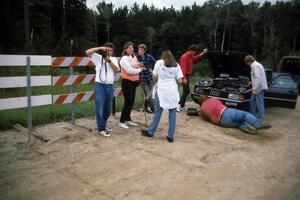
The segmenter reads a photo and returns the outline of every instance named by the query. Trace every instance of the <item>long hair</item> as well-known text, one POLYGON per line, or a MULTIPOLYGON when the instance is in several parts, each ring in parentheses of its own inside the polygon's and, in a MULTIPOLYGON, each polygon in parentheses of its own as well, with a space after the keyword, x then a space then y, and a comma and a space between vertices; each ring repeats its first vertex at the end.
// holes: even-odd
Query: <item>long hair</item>
POLYGON ((129 41, 124 44, 123 49, 122 56, 127 55, 126 51, 125 51, 128 47, 132 45, 133 47, 134 43, 130 41, 129 41))
POLYGON ((169 50, 164 50, 161 54, 161 59, 163 59, 166 67, 176 67, 177 65, 176 59, 174 57, 171 51, 169 50))

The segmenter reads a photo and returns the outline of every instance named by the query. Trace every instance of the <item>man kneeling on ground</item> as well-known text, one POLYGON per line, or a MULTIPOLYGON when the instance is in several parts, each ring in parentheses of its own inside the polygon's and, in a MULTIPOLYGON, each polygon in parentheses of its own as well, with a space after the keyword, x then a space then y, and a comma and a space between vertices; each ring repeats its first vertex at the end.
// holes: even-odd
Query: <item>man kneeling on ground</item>
POLYGON ((199 102, 201 106, 199 111, 200 111, 202 116, 205 120, 210 121, 214 124, 226 127, 238 128, 244 132, 248 133, 249 134, 257 134, 257 130, 262 129, 272 128, 271 127, 270 125, 266 126, 261 126, 259 121, 255 116, 248 112, 232 108, 227 108, 219 99, 213 98, 208 98, 207 95, 200 95, 199 102))

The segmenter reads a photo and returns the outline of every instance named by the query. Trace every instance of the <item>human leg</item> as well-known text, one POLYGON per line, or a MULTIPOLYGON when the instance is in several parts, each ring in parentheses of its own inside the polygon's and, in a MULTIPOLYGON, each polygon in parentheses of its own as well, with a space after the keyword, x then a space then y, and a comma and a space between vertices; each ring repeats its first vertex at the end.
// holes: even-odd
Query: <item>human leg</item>
POLYGON ((131 90, 130 92, 131 88, 130 85, 129 80, 125 79, 123 79, 121 85, 124 98, 124 102, 121 114, 120 121, 121 123, 125 123, 125 122, 127 119, 129 114, 128 113, 130 112, 131 108, 131 104, 130 100, 131 100, 130 96, 131 94, 131 90))
POLYGON ((168 136, 166 137, 170 138, 173 138, 174 136, 175 131, 176 127, 176 108, 172 109, 169 109, 169 123, 168 132, 168 136))
POLYGON ((149 106, 151 110, 151 112, 154 112, 154 104, 152 98, 152 92, 153 86, 152 82, 146 82, 148 83, 144 83, 141 85, 143 90, 144 96, 144 108, 143 108, 147 113, 147 111, 150 112, 148 109, 149 106))
POLYGON ((153 119, 148 129, 148 133, 151 135, 154 135, 158 125, 160 121, 163 110, 160 106, 159 104, 159 100, 157 94, 156 95, 156 100, 155 111, 153 117, 153 119))
POLYGON ((108 85, 105 87, 105 91, 106 99, 104 104, 103 113, 103 117, 105 121, 105 123, 106 123, 110 115, 112 105, 113 93, 113 87, 112 85, 108 85))
POLYGON ((264 98, 264 91, 259 92, 256 96, 256 102, 258 110, 258 119, 260 122, 261 123, 262 123, 265 117, 265 113, 264 98))
POLYGON ((231 109, 235 112, 234 113, 232 116, 232 120, 236 123, 238 124, 238 128, 243 131, 250 134, 257 134, 257 132, 256 127, 258 123, 258 119, 253 115, 251 113, 236 109, 231 109))
POLYGON ((250 104, 249 107, 249 112, 254 115, 255 115, 256 111, 256 105, 257 107, 256 102, 256 96, 251 95, 250 101, 249 104, 250 104))
POLYGON ((97 127, 99 132, 104 131, 105 129, 105 124, 106 122, 103 116, 103 113, 104 103, 106 99, 106 97, 104 93, 104 90, 102 84, 96 82, 94 88, 95 99, 96 117, 97 127))
POLYGON ((132 121, 131 118, 131 113, 135 100, 136 90, 137 84, 136 86, 134 82, 131 82, 130 85, 129 99, 129 103, 128 107, 129 105, 127 116, 125 117, 125 121, 132 121))
POLYGON ((189 84, 190 80, 190 76, 187 76, 187 83, 185 84, 183 84, 183 92, 181 96, 180 101, 179 103, 181 108, 183 108, 185 105, 186 99, 187 97, 190 93, 190 88, 189 84))

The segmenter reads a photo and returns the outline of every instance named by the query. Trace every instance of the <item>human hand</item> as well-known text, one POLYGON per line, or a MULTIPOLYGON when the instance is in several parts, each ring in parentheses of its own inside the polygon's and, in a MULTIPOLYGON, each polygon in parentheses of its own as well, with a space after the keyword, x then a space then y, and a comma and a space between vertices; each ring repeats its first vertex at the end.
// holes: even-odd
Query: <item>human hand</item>
POLYGON ((187 84, 187 79, 185 78, 183 78, 182 83, 183 84, 185 84, 183 85, 187 84))
POLYGON ((208 49, 206 47, 204 50, 203 48, 202 54, 206 54, 208 51, 208 49))
POLYGON ((252 96, 256 96, 256 92, 254 88, 252 91, 252 96))
POLYGON ((110 56, 106 56, 105 58, 104 56, 104 60, 109 63, 111 63, 111 59, 110 56))
POLYGON ((139 62, 138 65, 140 69, 144 70, 145 68, 145 67, 143 62, 139 62))

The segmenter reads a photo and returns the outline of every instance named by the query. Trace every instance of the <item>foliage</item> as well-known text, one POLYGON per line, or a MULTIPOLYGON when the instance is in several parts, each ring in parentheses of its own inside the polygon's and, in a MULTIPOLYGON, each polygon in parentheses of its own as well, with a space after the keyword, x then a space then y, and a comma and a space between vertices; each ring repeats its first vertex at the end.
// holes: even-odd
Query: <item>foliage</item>
POLYGON ((300 52, 300 27, 298 23, 299 16, 300 0, 282 1, 272 4, 268 1, 263 4, 252 2, 245 5, 239 0, 210 0, 199 6, 195 4, 176 10, 172 7, 159 9, 145 4, 140 5, 136 3, 129 7, 125 6, 116 8, 112 3, 101 2, 93 9, 87 8, 85 0, 24 0, 22 1, 3 1, 1 8, 1 19, 5 19, 2 24, 3 30, 0 34, 0 53, 21 54, 49 54, 54 56, 69 55, 84 55, 84 50, 93 46, 99 45, 111 40, 116 46, 116 54, 121 55, 123 44, 129 40, 138 43, 146 43, 153 54, 159 56, 160 51, 165 48, 170 48, 178 59, 191 43, 195 43, 210 50, 226 51, 230 50, 248 52, 273 66, 284 55, 293 55, 300 52), (29 5, 29 17, 24 16, 25 5, 29 5), (25 44, 29 42, 29 49, 25 44), (27 26, 25 22, 29 22, 27 26))

